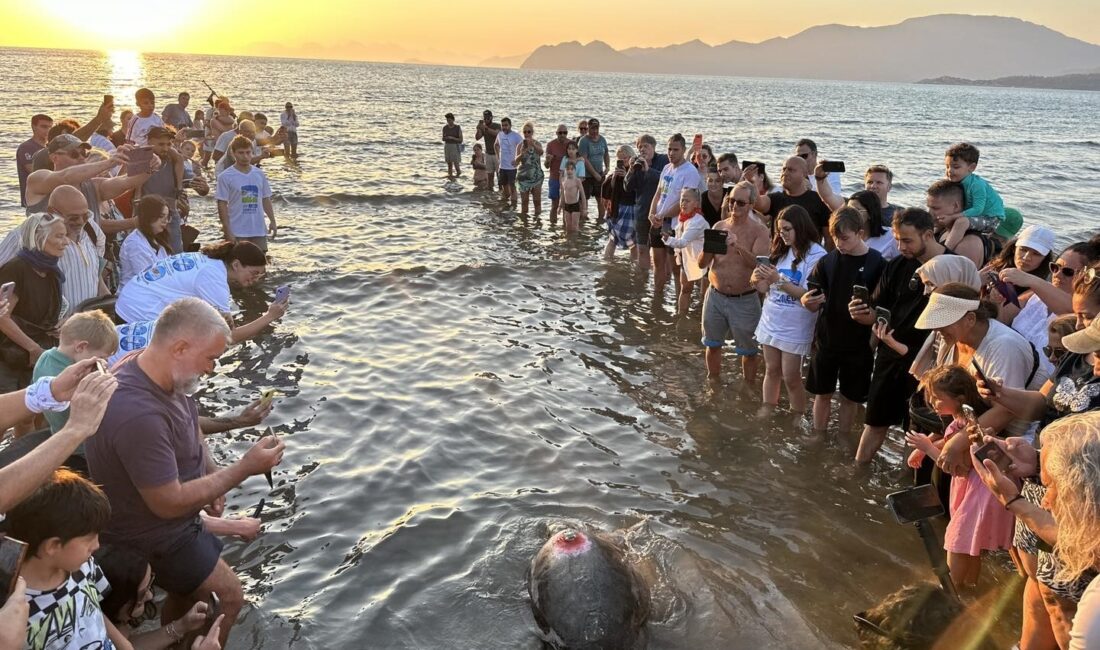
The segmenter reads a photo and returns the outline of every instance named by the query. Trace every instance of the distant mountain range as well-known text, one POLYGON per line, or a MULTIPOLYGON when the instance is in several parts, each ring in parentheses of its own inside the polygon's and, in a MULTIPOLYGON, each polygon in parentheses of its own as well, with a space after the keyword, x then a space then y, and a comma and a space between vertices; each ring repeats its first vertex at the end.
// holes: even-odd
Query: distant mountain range
POLYGON ((1042 76, 1012 76, 986 80, 976 80, 947 76, 922 80, 917 83, 937 85, 961 85, 1007 87, 1045 89, 1100 91, 1100 72, 1094 73, 1063 75, 1050 77, 1042 76))
POLYGON ((788 38, 773 38, 756 44, 734 41, 712 46, 697 40, 665 47, 616 50, 599 40, 584 45, 576 41, 538 47, 522 64, 521 68, 622 72, 913 82, 946 75, 963 78, 984 79, 1012 76, 1044 76, 1080 73, 1100 67, 1100 46, 1072 38, 1048 28, 1015 18, 945 14, 909 19, 894 25, 875 27, 828 25, 813 27, 788 38))

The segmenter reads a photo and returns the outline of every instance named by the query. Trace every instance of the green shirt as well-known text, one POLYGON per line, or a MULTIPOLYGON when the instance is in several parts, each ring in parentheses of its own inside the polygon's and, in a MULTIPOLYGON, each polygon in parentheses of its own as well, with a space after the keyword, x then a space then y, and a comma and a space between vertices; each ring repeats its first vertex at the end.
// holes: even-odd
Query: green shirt
MULTIPOLYGON (((36 362, 33 372, 33 382, 43 377, 56 376, 75 362, 55 347, 44 352, 36 362)), ((55 433, 65 426, 69 417, 69 409, 59 412, 52 412, 48 411, 43 413, 50 427, 51 433, 55 433)))

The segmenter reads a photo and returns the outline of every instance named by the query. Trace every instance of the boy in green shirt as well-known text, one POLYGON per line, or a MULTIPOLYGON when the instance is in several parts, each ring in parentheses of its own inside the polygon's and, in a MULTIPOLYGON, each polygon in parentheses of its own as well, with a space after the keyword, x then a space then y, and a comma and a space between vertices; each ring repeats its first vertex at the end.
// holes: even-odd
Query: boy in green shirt
POLYGON ((979 159, 980 152, 976 147, 968 143, 958 143, 948 148, 945 154, 946 178, 963 186, 965 196, 965 208, 961 213, 946 216, 943 220, 951 228, 943 244, 950 249, 956 247, 965 236, 968 230, 974 230, 990 237, 1005 218, 1005 209, 1002 199, 987 181, 974 173, 979 159))
MULTIPOLYGON (((56 376, 73 363, 95 357, 105 360, 114 354, 118 347, 118 337, 113 321, 102 311, 97 310, 89 312, 80 312, 67 319, 60 329, 58 346, 50 349, 41 354, 35 365, 33 372, 34 381, 47 376, 56 376)), ((69 410, 59 412, 48 412, 44 414, 53 434, 60 430, 68 422, 69 410)), ((76 453, 83 455, 82 446, 76 453)))

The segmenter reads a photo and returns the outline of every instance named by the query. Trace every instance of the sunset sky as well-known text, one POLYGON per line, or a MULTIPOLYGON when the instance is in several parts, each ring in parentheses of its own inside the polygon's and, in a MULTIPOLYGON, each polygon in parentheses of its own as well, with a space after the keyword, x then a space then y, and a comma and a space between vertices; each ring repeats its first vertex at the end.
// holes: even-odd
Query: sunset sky
POLYGON ((733 40, 755 42, 778 36, 789 36, 813 25, 832 23, 866 26, 892 24, 910 17, 941 13, 995 14, 1022 18, 1090 42, 1100 41, 1100 12, 1095 11, 1095 0, 1059 0, 1047 3, 1018 0, 933 0, 861 2, 792 0, 781 3, 705 0, 606 2, 583 0, 511 4, 486 0, 266 0, 240 3, 227 0, 0 0, 0 46, 272 55, 402 61, 411 59, 462 64, 476 63, 490 57, 527 54, 539 45, 570 40, 586 42, 599 38, 616 48, 665 45, 698 38, 712 45, 733 40))

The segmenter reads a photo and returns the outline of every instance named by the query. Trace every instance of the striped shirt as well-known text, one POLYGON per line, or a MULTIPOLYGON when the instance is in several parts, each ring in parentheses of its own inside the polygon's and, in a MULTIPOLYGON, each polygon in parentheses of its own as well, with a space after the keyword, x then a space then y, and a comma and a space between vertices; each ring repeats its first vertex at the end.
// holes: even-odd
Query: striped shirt
POLYGON ((81 302, 99 296, 100 281, 106 236, 95 221, 89 222, 97 237, 95 243, 83 228, 79 233, 79 238, 75 241, 70 238, 70 243, 65 249, 59 262, 59 267, 65 275, 65 280, 62 284, 62 296, 67 302, 71 313, 81 302))

